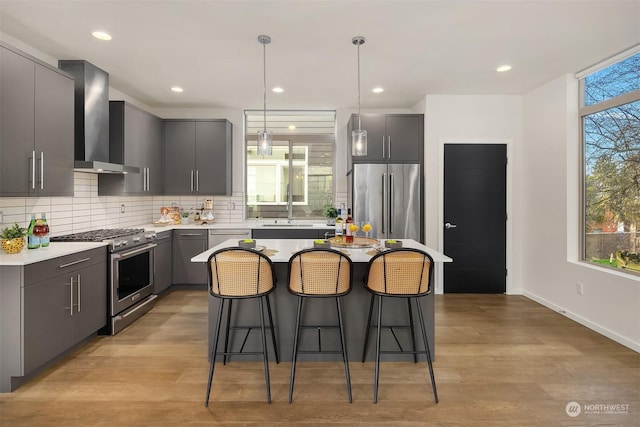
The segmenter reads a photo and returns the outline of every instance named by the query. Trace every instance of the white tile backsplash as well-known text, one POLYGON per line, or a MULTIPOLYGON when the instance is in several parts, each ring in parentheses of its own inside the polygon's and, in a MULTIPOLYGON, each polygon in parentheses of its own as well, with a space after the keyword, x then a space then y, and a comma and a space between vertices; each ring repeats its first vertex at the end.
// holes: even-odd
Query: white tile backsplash
POLYGON ((16 222, 23 226, 28 225, 32 213, 39 217, 42 212, 46 214, 52 235, 59 235, 102 228, 122 228, 138 226, 151 223, 159 218, 160 207, 174 205, 188 209, 194 209, 208 199, 213 199, 215 223, 237 223, 243 221, 243 192, 235 193, 231 196, 194 196, 190 195, 180 196, 98 196, 98 175, 88 173, 74 172, 74 197, 31 197, 27 198, 15 197, 0 197, 0 208, 3 212, 1 228, 7 227, 16 222), (121 205, 125 205, 125 213, 121 212, 121 205))

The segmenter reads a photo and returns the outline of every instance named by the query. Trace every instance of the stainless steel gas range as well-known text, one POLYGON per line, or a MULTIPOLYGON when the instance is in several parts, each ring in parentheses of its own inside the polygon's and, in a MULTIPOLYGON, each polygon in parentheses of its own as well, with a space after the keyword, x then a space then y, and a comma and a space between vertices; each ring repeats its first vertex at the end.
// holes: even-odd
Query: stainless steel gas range
POLYGON ((146 232, 142 229, 101 229, 97 230, 52 237, 50 241, 103 241, 108 243, 109 269, 108 310, 108 330, 102 332, 114 335, 136 320, 153 307, 157 296, 153 294, 154 286, 154 249, 156 245, 156 234, 152 232, 146 232))

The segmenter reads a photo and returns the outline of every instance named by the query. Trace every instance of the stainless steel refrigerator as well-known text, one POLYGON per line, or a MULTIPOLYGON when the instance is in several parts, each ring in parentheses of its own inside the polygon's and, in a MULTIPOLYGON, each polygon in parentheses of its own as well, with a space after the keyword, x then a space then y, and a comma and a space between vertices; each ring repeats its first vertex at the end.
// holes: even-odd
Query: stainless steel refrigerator
MULTIPOLYGON (((422 242, 422 206, 421 173, 419 164, 354 164, 350 174, 350 182, 349 203, 352 207, 352 214, 355 221, 362 225, 367 219, 372 225, 370 237, 381 239, 397 239, 408 238, 422 242)), ((358 232, 359 236, 365 233, 358 232)))

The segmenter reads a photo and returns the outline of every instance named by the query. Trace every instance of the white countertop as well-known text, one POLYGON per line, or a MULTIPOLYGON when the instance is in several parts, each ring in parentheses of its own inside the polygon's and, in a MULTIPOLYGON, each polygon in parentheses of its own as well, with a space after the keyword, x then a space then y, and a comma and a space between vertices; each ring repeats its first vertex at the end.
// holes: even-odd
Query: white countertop
POLYGON ((108 245, 104 242, 51 242, 48 248, 30 249, 24 248, 20 253, 14 254, 7 254, 0 251, 0 266, 21 266, 35 263, 88 250, 108 245))
MULTIPOLYGON (((256 244, 278 252, 269 257, 274 262, 288 262, 292 254, 300 250, 313 247, 313 239, 255 239, 256 244)), ((412 239, 400 239, 403 243, 403 247, 415 248, 420 249, 430 254, 435 262, 453 262, 452 258, 449 257, 412 239)), ((210 255, 217 250, 238 245, 238 239, 230 239, 192 258, 190 262, 201 262, 206 263, 210 255)), ((366 253, 374 249, 372 248, 355 249, 349 248, 343 250, 350 258, 354 262, 368 262, 372 256, 366 253)))

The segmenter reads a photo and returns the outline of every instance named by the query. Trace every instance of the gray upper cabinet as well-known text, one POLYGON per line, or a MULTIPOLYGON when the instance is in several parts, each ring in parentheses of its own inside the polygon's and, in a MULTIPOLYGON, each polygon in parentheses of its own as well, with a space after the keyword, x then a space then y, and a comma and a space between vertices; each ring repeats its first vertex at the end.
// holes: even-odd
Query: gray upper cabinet
POLYGON ((74 130, 74 81, 70 76, 61 71, 42 63, 14 49, 0 45, 0 138, 0 196, 73 196, 74 130))
POLYGON ((228 120, 164 120, 164 152, 165 156, 164 171, 164 194, 178 194, 231 195, 232 175, 231 163, 232 125, 228 120))
MULTIPOLYGON (((361 128, 367 131, 367 156, 352 157, 352 163, 419 163, 423 162, 424 116, 420 114, 391 114, 387 115, 377 114, 362 114, 361 119, 361 128)), ((351 155, 351 131, 358 128, 358 116, 353 114, 348 125, 349 157, 351 155)))
POLYGON ((103 174, 99 175, 99 195, 155 195, 162 194, 164 174, 162 130, 162 122, 160 118, 123 101, 109 101, 109 158, 111 162, 140 167, 140 173, 131 173, 123 175, 103 174))

